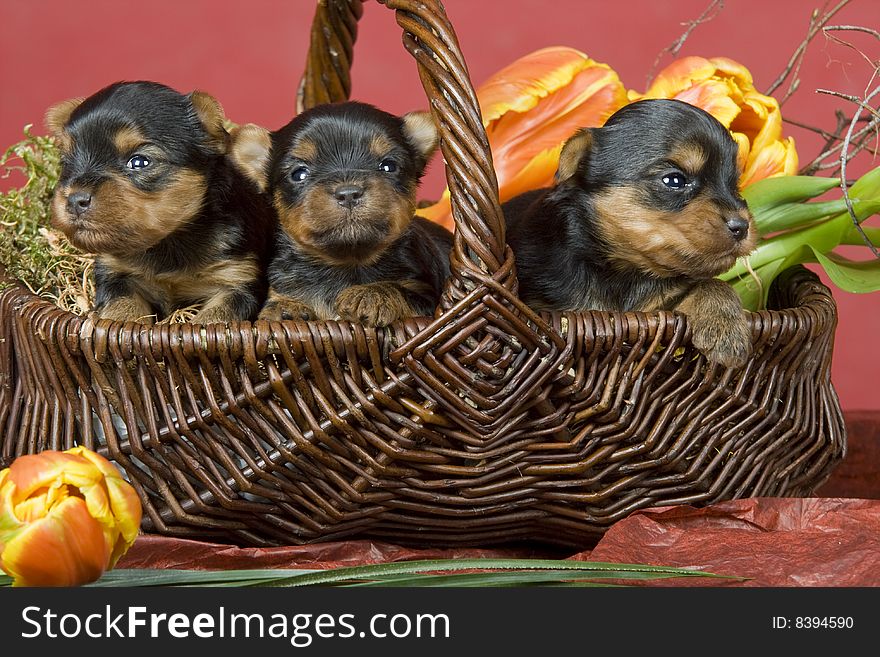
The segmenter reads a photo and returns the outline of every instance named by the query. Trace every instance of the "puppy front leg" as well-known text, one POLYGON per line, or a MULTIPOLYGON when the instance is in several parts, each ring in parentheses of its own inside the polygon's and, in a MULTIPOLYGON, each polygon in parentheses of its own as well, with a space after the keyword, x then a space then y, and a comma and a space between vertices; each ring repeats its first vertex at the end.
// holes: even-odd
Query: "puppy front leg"
POLYGON ((309 321, 318 319, 318 315, 316 311, 300 300, 294 297, 282 294, 270 288, 268 299, 259 314, 259 319, 272 321, 291 320, 296 320, 309 321))
POLYGON ((97 317, 117 321, 132 321, 143 324, 152 324, 155 318, 155 314, 150 304, 138 293, 134 292, 129 295, 114 297, 108 300, 104 304, 97 308, 97 317))
POLYGON ((152 324, 155 319, 155 312, 151 305, 138 290, 131 280, 127 275, 113 271, 99 260, 95 262, 96 313, 99 318, 117 321, 132 321, 144 324, 152 324))
POLYGON ((208 324, 213 323, 223 323, 249 320, 256 316, 259 306, 259 302, 256 296, 251 290, 244 288, 224 290, 209 298, 193 318, 194 323, 208 324))
POLYGON ((351 286, 341 291, 336 298, 335 308, 338 315, 341 320, 361 323, 366 325, 380 327, 386 326, 400 319, 418 314, 411 306, 403 290, 399 285, 387 282, 377 282, 368 284, 351 286))
POLYGON ((692 329, 692 344, 711 361, 719 363, 727 367, 740 367, 745 364, 752 350, 752 342, 751 331, 738 296, 731 286, 724 282, 716 279, 707 279, 696 283, 675 308, 687 316, 692 329))

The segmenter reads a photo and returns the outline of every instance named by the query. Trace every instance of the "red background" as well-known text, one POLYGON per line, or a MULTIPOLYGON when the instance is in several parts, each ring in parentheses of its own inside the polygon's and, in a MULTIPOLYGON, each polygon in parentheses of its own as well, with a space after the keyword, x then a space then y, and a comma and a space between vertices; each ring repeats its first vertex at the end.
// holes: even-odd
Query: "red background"
MULTIPOLYGON (((303 70, 314 3, 310 0, 253 0, 238 2, 211 0, 153 0, 141 4, 111 0, 0 0, 0 148, 20 140, 23 126, 32 123, 40 134, 45 108, 68 97, 85 96, 116 80, 152 79, 186 92, 198 87, 215 95, 235 122, 256 122, 273 130, 288 121, 294 110, 296 86, 303 70)), ((615 69, 627 87, 642 91, 654 61, 710 3, 706 0, 608 2, 604 0, 445 0, 446 11, 454 25, 475 86, 493 72, 532 50, 551 45, 570 45, 615 69)), ((822 6, 821 0, 728 0, 714 19, 694 29, 679 55, 728 56, 750 68, 758 90, 765 90, 783 69, 806 32, 811 11, 822 6)), ((360 26, 353 67, 353 96, 397 113, 426 106, 413 62, 401 46, 399 28, 387 8, 368 2, 360 26)), ((880 296, 835 292, 840 314, 832 376, 845 409, 880 409, 880 396, 873 390, 880 361, 876 340, 880 332, 880 296)), ((800 73, 801 87, 783 107, 785 117, 831 130, 836 107, 852 113, 848 102, 815 94, 817 87, 864 96, 872 69, 860 54, 820 35, 810 45, 800 73)), ((880 27, 880 10, 875 0, 852 0, 830 23, 880 27)), ((803 130, 786 125, 786 134, 794 135, 803 164, 819 152, 822 140, 803 130)), ((422 187, 422 198, 438 198, 444 184, 441 166, 436 158, 422 187)), ((875 60, 880 46, 865 35, 841 33, 875 60)), ((850 170, 854 176, 879 163, 862 154, 850 170)))

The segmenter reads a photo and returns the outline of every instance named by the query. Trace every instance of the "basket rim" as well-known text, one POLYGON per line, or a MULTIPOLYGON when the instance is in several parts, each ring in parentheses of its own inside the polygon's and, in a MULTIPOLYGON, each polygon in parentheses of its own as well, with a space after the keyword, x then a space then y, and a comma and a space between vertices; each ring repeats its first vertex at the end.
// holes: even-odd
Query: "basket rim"
MULTIPOLYGON (((777 288, 789 284, 788 293, 803 294, 806 298, 793 305, 783 308, 767 308, 755 311, 743 309, 751 323, 765 319, 789 315, 795 311, 816 310, 820 316, 836 316, 836 303, 831 289, 821 281, 817 275, 803 265, 797 263, 779 274, 772 284, 777 288)), ((139 324, 135 322, 92 318, 59 307, 49 299, 34 292, 22 281, 10 274, 4 265, 0 262, 0 298, 15 290, 17 306, 27 305, 40 311, 49 310, 60 314, 64 319, 82 322, 93 319, 95 325, 107 327, 122 325, 144 328, 181 325, 208 326, 197 322, 159 322, 151 324, 139 324)), ((544 320, 557 325, 562 320, 571 320, 579 318, 619 318, 624 321, 654 322, 665 316, 682 316, 687 322, 687 315, 677 310, 633 311, 601 310, 592 309, 573 311, 541 311, 535 313, 544 320)), ((288 326, 300 325, 313 326, 349 324, 359 326, 364 325, 338 320, 241 320, 223 323, 229 328, 248 327, 252 330, 260 327, 273 325, 288 326)), ((388 327, 408 327, 420 330, 428 327, 436 318, 429 316, 416 316, 395 322, 388 327)), ((367 330, 381 332, 381 328, 363 326, 367 330)))

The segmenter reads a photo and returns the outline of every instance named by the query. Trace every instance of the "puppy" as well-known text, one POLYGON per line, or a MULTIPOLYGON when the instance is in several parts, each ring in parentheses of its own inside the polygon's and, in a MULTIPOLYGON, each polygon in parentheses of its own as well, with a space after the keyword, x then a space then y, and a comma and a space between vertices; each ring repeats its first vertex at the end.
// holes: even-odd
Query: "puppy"
POLYGON ((676 100, 643 100, 624 107, 611 116, 604 127, 578 130, 563 146, 554 186, 517 196, 503 205, 509 242, 515 254, 522 300, 537 310, 609 310, 632 311, 677 310, 687 315, 692 328, 692 343, 710 360, 726 366, 743 366, 751 350, 751 335, 739 298, 729 285, 714 278, 753 250, 756 238, 751 216, 738 190, 737 146, 724 126, 704 110, 676 100))
POLYGON ((351 102, 321 105, 303 113, 273 133, 252 124, 233 130, 233 158, 272 199, 279 218, 268 274, 270 289, 267 303, 259 315, 264 319, 339 319, 382 327, 405 317, 432 314, 449 273, 450 231, 415 215, 417 185, 427 163, 438 144, 438 131, 428 113, 414 112, 398 117, 361 102, 351 102))
POLYGON ((159 83, 143 81, 114 83, 87 98, 65 101, 47 110, 46 126, 55 136, 61 152, 61 172, 52 203, 52 223, 83 251, 95 254, 96 311, 100 318, 149 322, 155 317, 162 319, 176 309, 198 304, 202 306, 192 321, 204 323, 254 319, 266 297, 265 269, 275 216, 269 201, 226 157, 229 141, 220 104, 211 96, 198 90, 185 96, 159 83))

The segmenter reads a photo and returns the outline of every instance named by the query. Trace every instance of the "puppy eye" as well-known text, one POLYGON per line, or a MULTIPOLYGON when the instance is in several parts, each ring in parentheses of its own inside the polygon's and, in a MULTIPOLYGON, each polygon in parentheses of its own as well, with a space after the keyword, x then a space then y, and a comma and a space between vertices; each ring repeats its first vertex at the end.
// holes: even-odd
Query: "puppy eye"
POLYGON ((128 161, 126 165, 128 169, 137 170, 145 168, 149 166, 151 162, 147 157, 141 154, 134 154, 128 161))
POLYGON ((398 167, 397 163, 391 159, 385 159, 380 163, 379 168, 382 171, 388 173, 393 173, 397 171, 398 167))
POLYGON ((681 189, 687 185, 687 179, 682 173, 677 172, 667 174, 662 177, 662 181, 664 185, 672 189, 681 189))
POLYGON ((307 167, 298 167, 291 172, 291 179, 295 182, 301 182, 305 180, 308 176, 310 172, 307 167))

